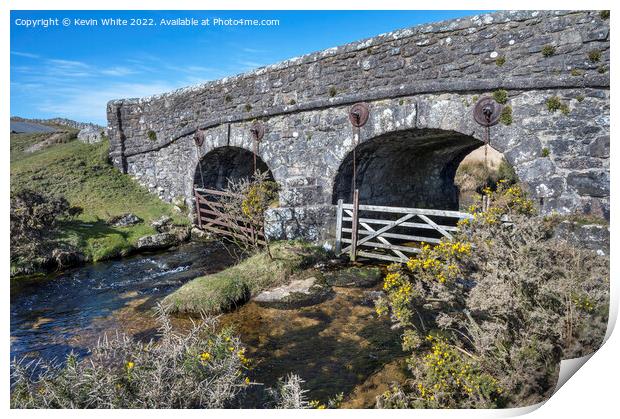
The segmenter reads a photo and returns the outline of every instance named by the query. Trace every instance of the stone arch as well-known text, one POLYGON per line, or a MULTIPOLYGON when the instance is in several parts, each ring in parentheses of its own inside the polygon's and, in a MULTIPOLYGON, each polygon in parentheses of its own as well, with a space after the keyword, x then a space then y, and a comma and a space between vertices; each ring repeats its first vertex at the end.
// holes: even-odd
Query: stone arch
MULTIPOLYGON (((244 148, 233 146, 222 146, 214 148, 202 156, 195 168, 193 179, 193 183, 199 187, 220 190, 226 188, 229 180, 238 180, 242 178, 248 178, 252 176, 254 172, 254 154, 244 148)), ((273 174, 267 165, 261 157, 256 155, 256 169, 262 172, 267 172, 270 180, 274 180, 273 174)))
MULTIPOLYGON (((464 157, 485 143, 469 135, 454 131, 430 128, 424 129, 412 128, 382 134, 362 142, 355 148, 356 160, 356 185, 360 192, 360 203, 365 204, 458 210, 458 189, 453 182, 457 168, 464 157)), ((353 151, 350 151, 343 160, 336 174, 333 186, 332 200, 334 204, 340 199, 350 202, 352 194, 353 162, 353 151)))

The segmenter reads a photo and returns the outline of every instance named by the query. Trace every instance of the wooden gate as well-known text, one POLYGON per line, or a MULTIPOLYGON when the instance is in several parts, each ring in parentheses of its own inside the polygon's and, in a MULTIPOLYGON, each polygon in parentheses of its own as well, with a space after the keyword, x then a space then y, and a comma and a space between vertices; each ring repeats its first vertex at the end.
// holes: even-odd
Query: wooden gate
POLYGON ((457 224, 460 219, 473 218, 471 214, 456 211, 367 205, 354 205, 359 201, 354 193, 354 204, 346 204, 339 199, 337 209, 336 254, 350 253, 352 261, 356 260, 357 256, 396 262, 405 262, 414 254, 421 252, 421 243, 438 244, 443 237, 452 238, 452 233, 458 231, 457 224))
POLYGON ((234 196, 232 193, 223 191, 194 187, 194 192, 198 227, 203 230, 219 235, 227 237, 234 241, 239 240, 244 243, 252 244, 267 245, 262 231, 254 226, 245 219, 223 211, 224 205, 219 201, 228 196, 234 196))

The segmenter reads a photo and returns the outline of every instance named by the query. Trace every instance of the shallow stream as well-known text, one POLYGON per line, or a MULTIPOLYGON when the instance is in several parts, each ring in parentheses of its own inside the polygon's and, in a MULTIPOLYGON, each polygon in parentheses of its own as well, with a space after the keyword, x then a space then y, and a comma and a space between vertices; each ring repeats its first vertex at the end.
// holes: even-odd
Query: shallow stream
MULTIPOLYGON (((187 244, 169 252, 98 263, 40 279, 13 281, 11 288, 11 356, 20 358, 26 356, 62 359, 71 351, 84 356, 101 335, 120 331, 136 338, 147 340, 155 336, 156 326, 151 309, 163 297, 193 278, 221 270, 232 263, 232 259, 224 249, 216 244, 187 244)), ((402 379, 402 354, 400 350, 398 333, 390 329, 389 320, 377 319, 373 308, 371 289, 334 287, 333 296, 320 304, 289 310, 266 308, 252 302, 220 317, 221 325, 232 325, 248 348, 248 354, 254 366, 250 373, 252 380, 270 386, 289 373, 296 373, 303 379, 310 398, 324 401, 340 393, 344 395, 343 407, 372 407, 376 395, 386 390, 390 382, 402 379)), ((173 323, 179 330, 189 326, 189 319, 176 318, 173 323)))

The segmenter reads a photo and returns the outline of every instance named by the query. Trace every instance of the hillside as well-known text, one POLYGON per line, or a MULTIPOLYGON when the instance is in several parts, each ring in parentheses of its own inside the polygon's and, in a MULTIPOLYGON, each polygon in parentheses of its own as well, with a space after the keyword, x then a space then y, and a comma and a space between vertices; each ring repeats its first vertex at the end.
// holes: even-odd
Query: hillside
POLYGON ((143 188, 127 175, 122 174, 108 163, 108 141, 97 144, 86 144, 70 139, 57 144, 52 143, 38 150, 36 145, 46 141, 52 134, 12 134, 10 138, 11 146, 11 191, 26 189, 57 196, 64 196, 71 205, 83 208, 83 213, 72 220, 67 220, 61 223, 57 241, 79 251, 90 261, 97 261, 129 253, 140 237, 156 233, 150 222, 165 215, 172 217, 175 223, 188 224, 186 217, 173 210, 172 206, 163 202, 143 188), (107 223, 112 217, 126 213, 133 213, 144 221, 133 226, 125 227, 112 227, 107 223))
POLYGON ((17 116, 11 116, 11 124, 16 123, 24 123, 41 125, 63 129, 69 128, 79 130, 90 127, 104 129, 104 127, 93 123, 87 122, 80 122, 65 118, 36 119, 30 118, 24 118, 17 116))

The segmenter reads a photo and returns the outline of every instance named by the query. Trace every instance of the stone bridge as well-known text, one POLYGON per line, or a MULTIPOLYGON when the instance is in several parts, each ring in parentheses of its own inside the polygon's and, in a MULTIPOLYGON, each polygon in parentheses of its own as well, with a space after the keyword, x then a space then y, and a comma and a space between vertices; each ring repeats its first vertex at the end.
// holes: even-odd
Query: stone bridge
POLYGON ((356 177, 362 204, 458 209, 458 191, 454 184, 454 172, 465 155, 484 144, 485 129, 473 120, 473 107, 478 99, 504 89, 507 95, 500 123, 490 128, 490 143, 512 165, 544 213, 585 212, 609 218, 609 16, 596 11, 510 11, 422 25, 292 59, 240 75, 147 98, 114 100, 107 104, 111 158, 114 165, 166 200, 182 199, 193 209, 193 184, 221 188, 228 177, 246 176, 252 173, 254 141, 250 127, 259 120, 266 130, 258 148, 258 165, 281 185, 279 208, 270 211, 271 233, 280 237, 304 237, 315 240, 330 238, 333 233, 334 204, 338 198, 350 199, 354 148, 356 155, 356 177), (348 116, 351 105, 365 101, 371 112, 357 139, 348 116), (194 139, 198 132, 205 139, 199 147, 194 139))

